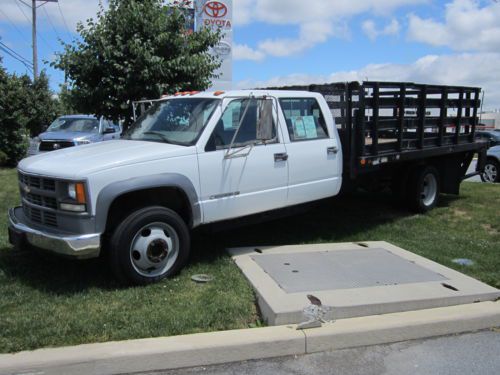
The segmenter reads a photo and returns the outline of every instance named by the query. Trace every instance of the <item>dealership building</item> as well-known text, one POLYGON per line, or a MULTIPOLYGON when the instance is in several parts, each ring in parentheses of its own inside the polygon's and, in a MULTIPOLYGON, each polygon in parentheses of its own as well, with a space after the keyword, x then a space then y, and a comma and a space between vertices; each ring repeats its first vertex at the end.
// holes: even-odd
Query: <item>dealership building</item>
POLYGON ((484 126, 485 128, 492 129, 500 129, 500 110, 497 109, 497 110, 489 112, 484 112, 480 114, 480 125, 484 126))

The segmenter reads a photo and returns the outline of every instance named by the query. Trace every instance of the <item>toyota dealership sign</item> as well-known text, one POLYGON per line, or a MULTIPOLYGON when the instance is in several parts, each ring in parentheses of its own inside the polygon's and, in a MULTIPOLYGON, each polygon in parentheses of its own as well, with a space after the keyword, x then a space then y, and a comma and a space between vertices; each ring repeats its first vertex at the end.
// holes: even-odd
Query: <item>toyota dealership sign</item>
POLYGON ((219 75, 218 79, 213 81, 212 89, 219 90, 228 90, 232 88, 232 66, 233 24, 232 14, 233 8, 232 0, 195 0, 195 15, 196 19, 195 24, 196 31, 205 28, 209 28, 213 30, 221 30, 222 34, 222 39, 218 46, 214 47, 211 52, 219 57, 222 62, 221 68, 215 73, 219 75))

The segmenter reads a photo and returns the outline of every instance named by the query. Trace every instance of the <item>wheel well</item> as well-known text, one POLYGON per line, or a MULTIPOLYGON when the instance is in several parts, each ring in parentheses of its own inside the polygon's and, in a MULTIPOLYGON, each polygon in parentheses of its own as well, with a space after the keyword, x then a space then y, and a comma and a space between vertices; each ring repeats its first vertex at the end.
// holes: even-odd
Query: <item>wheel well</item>
POLYGON ((497 163, 500 163, 500 160, 492 156, 488 156, 486 160, 489 161, 493 161, 497 163))
POLYGON ((189 200, 186 195, 181 189, 174 187, 160 187, 156 188, 147 189, 125 193, 115 198, 109 208, 106 223, 106 233, 111 233, 122 220, 132 212, 148 206, 163 206, 171 209, 181 216, 189 228, 192 224, 192 213, 189 200))

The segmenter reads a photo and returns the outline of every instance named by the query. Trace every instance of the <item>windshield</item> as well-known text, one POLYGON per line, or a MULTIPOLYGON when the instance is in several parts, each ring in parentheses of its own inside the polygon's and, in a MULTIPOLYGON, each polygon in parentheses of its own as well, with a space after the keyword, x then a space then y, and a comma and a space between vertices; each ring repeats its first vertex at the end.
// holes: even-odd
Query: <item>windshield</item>
POLYGON ((97 119, 87 118, 58 118, 48 127, 47 132, 73 132, 96 133, 99 131, 99 122, 97 119))
POLYGON ((193 98, 174 99, 160 102, 155 104, 131 126, 123 138, 133 140, 161 142, 183 145, 193 145, 199 137, 219 102, 219 99, 193 98))

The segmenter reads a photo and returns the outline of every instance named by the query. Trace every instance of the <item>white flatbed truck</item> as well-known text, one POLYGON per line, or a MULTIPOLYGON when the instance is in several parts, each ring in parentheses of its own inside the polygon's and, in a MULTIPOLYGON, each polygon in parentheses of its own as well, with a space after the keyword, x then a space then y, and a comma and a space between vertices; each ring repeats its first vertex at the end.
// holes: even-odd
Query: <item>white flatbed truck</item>
POLYGON ((396 194, 404 196, 412 210, 424 212, 436 206, 440 192, 458 194, 460 185, 475 154, 479 155, 478 174, 484 164, 486 144, 475 140, 480 88, 421 85, 411 83, 353 82, 291 89, 177 93, 155 102, 128 130, 121 140, 61 150, 24 159, 17 166, 22 205, 9 210, 9 239, 17 248, 27 245, 80 259, 97 257, 106 252, 116 278, 128 284, 147 284, 175 274, 187 261, 190 249, 190 234, 193 228, 303 204, 338 195, 343 187, 390 183, 396 194))

